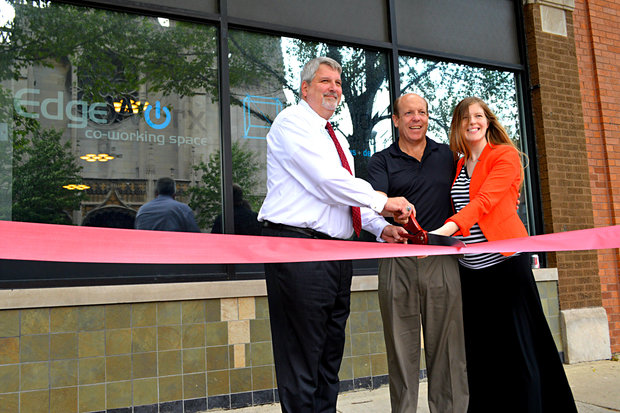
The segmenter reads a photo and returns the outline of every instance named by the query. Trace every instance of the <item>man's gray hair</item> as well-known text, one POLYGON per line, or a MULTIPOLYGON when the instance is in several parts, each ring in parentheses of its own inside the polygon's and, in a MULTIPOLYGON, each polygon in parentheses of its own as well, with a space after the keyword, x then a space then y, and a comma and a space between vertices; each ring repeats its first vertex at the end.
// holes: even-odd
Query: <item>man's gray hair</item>
POLYGON ((342 68, 340 64, 332 58, 326 57, 318 57, 313 59, 306 63, 301 73, 300 92, 301 94, 301 85, 304 81, 309 84, 313 79, 318 69, 321 64, 325 64, 335 70, 340 74, 342 73, 342 68))

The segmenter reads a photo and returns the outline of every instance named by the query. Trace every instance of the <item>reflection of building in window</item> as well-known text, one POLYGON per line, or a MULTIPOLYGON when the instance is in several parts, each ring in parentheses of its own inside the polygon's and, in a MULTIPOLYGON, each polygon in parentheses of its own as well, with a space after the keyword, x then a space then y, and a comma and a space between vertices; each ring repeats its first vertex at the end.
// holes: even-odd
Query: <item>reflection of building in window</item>
POLYGON ((248 95, 243 99, 244 125, 244 133, 243 138, 265 139, 266 134, 271 126, 273 120, 282 109, 282 102, 276 97, 256 96, 248 95))

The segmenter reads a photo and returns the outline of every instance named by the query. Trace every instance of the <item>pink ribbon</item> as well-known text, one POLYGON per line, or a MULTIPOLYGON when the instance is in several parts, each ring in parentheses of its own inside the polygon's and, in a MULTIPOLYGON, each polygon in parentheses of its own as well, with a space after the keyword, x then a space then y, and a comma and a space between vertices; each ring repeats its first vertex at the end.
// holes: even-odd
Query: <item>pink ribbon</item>
POLYGON ((108 263, 189 264, 216 264, 290 262, 380 258, 392 257, 492 252, 537 252, 620 248, 620 225, 541 235, 475 244, 465 248, 404 244, 394 244, 293 238, 149 231, 101 228, 0 221, 0 259, 69 262, 108 263))

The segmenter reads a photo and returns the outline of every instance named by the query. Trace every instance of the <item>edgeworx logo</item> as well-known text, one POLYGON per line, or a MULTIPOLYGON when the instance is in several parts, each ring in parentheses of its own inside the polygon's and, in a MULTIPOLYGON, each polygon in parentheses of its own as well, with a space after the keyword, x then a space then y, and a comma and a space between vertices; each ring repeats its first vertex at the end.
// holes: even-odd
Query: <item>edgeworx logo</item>
MULTIPOLYGON (((33 96, 40 95, 40 89, 25 88, 18 91, 14 94, 14 108, 18 114, 27 118, 37 119, 41 117, 53 120, 64 120, 65 116, 69 121, 67 125, 70 128, 86 128, 88 120, 98 124, 105 124, 108 122, 106 118, 107 114, 107 104, 103 102, 89 103, 82 100, 70 100, 65 104, 65 94, 61 91, 57 91, 55 96, 51 98, 46 98, 41 101, 24 99, 25 95, 29 94, 33 96), (29 108, 37 110, 41 113, 29 112, 29 108)), ((165 107, 162 108, 161 104, 158 100, 155 105, 154 121, 151 117, 152 106, 148 105, 145 110, 144 114, 146 123, 154 129, 159 130, 166 128, 170 124, 171 118, 171 113, 169 109, 165 107), (165 120, 159 121, 162 117, 162 109, 165 116, 165 120)))
MULTIPOLYGON (((147 124, 154 129, 160 130, 166 128, 169 124, 171 120, 171 114, 169 109, 163 106, 163 111, 165 115, 165 120, 161 123, 155 124, 151 118, 151 113, 153 106, 149 105, 146 109, 144 113, 144 117, 147 124)), ((160 101, 155 102, 155 117, 158 121, 162 116, 162 110, 160 101)))

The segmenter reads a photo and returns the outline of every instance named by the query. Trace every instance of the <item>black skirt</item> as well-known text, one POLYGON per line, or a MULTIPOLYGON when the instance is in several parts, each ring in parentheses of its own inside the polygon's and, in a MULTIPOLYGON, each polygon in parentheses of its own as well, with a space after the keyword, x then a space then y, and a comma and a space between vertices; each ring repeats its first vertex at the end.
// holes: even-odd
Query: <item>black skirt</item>
POLYGON ((537 413, 576 413, 577 409, 554 341, 543 311, 531 268, 529 254, 520 254, 488 268, 473 270, 460 266, 468 378, 470 393, 469 413, 494 412, 537 413))

